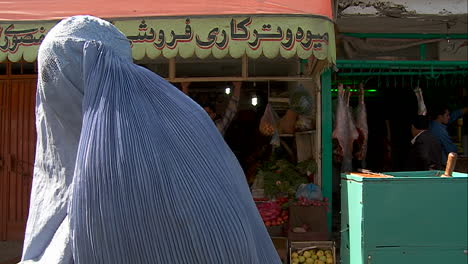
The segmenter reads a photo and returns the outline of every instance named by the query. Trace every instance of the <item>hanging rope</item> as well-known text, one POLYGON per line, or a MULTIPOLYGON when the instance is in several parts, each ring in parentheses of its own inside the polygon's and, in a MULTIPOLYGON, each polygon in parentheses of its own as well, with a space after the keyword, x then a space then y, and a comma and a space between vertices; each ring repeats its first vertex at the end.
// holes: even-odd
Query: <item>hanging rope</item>
POLYGON ((426 78, 426 88, 430 87, 429 86, 429 78, 426 78))
POLYGON ((422 76, 421 75, 421 70, 420 68, 417 82, 417 87, 420 88, 420 80, 422 76))
MULTIPOLYGON (((401 79, 402 77, 401 81, 401 85, 404 89, 405 88, 405 84, 404 80, 405 76, 403 75, 401 75, 401 79)), ((400 75, 401 73, 401 68, 400 70, 400 75)))
MULTIPOLYGON (((373 76, 368 76, 367 80, 365 77, 363 80, 363 84, 366 85, 369 80, 373 78, 373 76)), ((375 72, 374 69, 371 69, 371 74, 373 74, 375 72)))
POLYGON ((390 76, 387 76, 386 79, 386 88, 390 88, 390 76))
POLYGON ((270 98, 270 80, 268 80, 267 83, 267 88, 268 98, 270 98))
POLYGON ((410 85, 411 89, 414 89, 413 82, 413 76, 410 76, 410 85))
POLYGON ((382 69, 379 69, 378 82, 378 89, 382 88, 381 87, 381 75, 382 69))

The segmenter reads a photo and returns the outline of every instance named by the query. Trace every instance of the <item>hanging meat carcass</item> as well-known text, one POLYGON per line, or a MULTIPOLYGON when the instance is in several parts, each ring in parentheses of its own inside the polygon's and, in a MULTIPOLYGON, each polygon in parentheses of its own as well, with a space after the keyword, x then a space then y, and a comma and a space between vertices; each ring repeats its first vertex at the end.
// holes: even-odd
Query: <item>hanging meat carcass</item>
POLYGON ((354 156, 356 160, 364 161, 366 157, 367 150, 368 136, 368 131, 367 114, 364 97, 364 86, 362 82, 359 86, 359 100, 358 105, 356 109, 355 116, 355 123, 358 133, 358 137, 355 143, 355 149, 354 156))
POLYGON ((427 110, 425 105, 423 97, 422 90, 420 87, 418 87, 414 89, 414 92, 417 98, 418 106, 418 115, 424 115, 424 117, 427 113, 427 110))
POLYGON ((332 136, 333 140, 336 142, 335 147, 334 154, 340 158, 342 162, 342 172, 348 172, 352 171, 352 159, 353 143, 358 137, 358 133, 355 126, 353 118, 352 118, 349 106, 349 91, 345 91, 345 90, 342 84, 338 84, 338 89, 337 106, 335 116, 335 127, 332 136))

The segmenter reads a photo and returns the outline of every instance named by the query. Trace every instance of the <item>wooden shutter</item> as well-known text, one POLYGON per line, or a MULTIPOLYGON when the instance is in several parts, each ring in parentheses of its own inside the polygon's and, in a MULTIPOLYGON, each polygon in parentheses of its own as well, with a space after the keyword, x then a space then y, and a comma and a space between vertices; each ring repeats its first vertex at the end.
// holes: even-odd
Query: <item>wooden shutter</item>
POLYGON ((0 80, 0 174, 0 194, 1 198, 0 207, 0 240, 22 240, 24 236, 25 227, 28 214, 35 150, 36 137, 34 107, 35 103, 36 79, 12 79, 8 80, 0 80))

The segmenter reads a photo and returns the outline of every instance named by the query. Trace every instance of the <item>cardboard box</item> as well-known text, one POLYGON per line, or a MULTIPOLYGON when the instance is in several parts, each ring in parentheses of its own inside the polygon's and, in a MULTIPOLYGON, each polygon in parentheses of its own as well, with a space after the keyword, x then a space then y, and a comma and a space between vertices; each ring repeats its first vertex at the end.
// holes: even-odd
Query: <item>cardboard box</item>
POLYGON ((328 240, 330 239, 330 235, 328 231, 327 216, 327 212, 325 207, 309 206, 298 206, 294 205, 290 206, 289 219, 288 238, 293 241, 315 241, 328 240), (307 232, 300 233, 292 231, 296 227, 301 227, 305 225, 307 226, 307 232))

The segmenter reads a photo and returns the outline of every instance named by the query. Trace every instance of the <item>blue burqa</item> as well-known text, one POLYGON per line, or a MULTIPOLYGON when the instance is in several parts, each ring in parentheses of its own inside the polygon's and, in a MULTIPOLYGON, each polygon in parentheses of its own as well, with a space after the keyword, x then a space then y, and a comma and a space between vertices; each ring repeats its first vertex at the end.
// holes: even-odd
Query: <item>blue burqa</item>
POLYGON ((26 232, 22 259, 23 263, 78 263, 82 264, 119 263, 197 263, 201 264, 218 263, 259 263, 272 264, 280 261, 254 203, 241 167, 211 120, 201 107, 169 83, 154 73, 132 63, 130 43, 121 32, 108 22, 89 16, 77 16, 63 20, 48 33, 39 50, 38 61, 39 69, 36 114, 36 121, 38 137, 30 209, 26 232))

